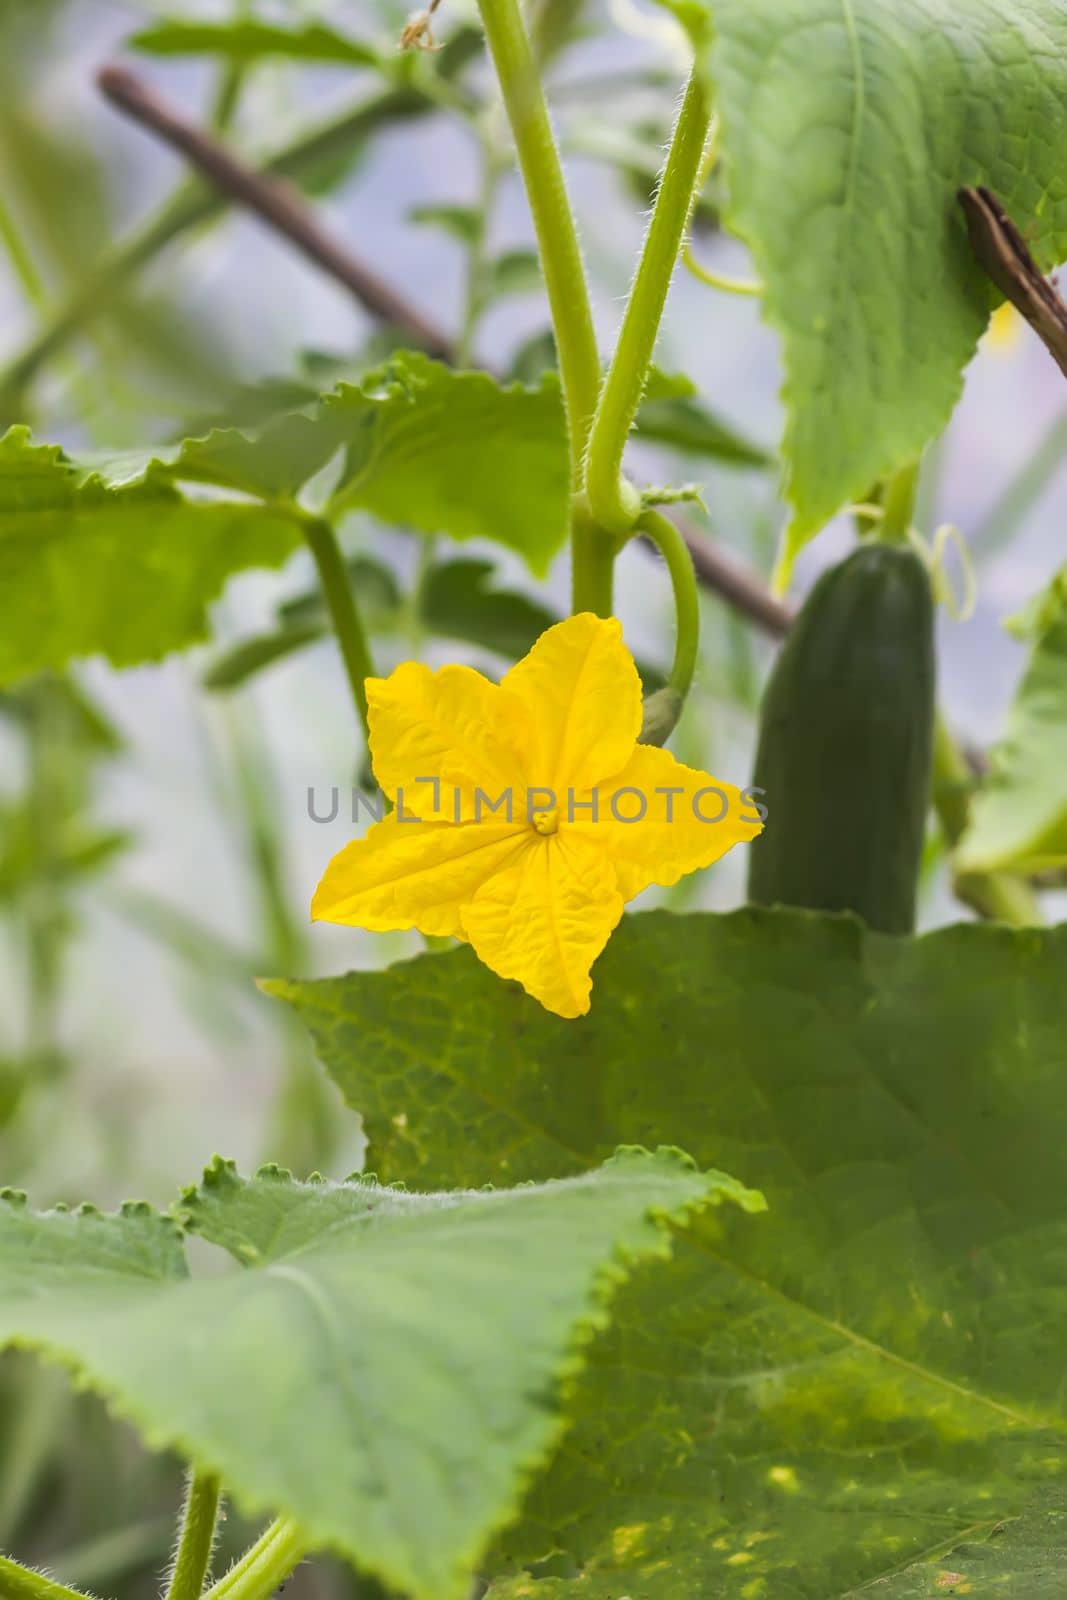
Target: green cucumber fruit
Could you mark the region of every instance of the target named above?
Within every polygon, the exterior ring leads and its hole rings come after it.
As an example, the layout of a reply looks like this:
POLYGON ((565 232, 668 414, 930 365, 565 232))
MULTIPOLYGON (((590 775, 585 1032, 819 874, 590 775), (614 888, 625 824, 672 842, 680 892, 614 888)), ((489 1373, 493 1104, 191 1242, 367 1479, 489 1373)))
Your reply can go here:
POLYGON ((914 930, 916 893, 929 797, 935 702, 934 608, 929 578, 920 558, 906 545, 866 544, 819 578, 793 624, 764 692, 753 785, 762 791, 769 815, 763 832, 750 846, 748 894, 751 902, 856 912, 873 930, 902 935, 914 930))

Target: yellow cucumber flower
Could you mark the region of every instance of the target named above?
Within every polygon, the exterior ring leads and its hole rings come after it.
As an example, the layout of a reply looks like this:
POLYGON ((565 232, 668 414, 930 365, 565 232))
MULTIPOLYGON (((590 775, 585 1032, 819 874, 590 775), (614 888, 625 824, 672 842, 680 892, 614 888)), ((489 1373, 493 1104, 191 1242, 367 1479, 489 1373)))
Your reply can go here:
POLYGON ((396 808, 332 858, 313 899, 311 918, 381 931, 408 929, 467 940, 483 962, 504 979, 515 979, 547 1009, 568 1018, 588 1012, 592 967, 620 919, 624 904, 653 882, 667 887, 760 832, 759 815, 737 789, 681 764, 667 750, 637 743, 642 717, 641 683, 618 622, 583 612, 547 630, 497 686, 473 669, 455 664, 435 671, 414 662, 403 663, 388 677, 367 679, 371 755, 375 777, 396 808))

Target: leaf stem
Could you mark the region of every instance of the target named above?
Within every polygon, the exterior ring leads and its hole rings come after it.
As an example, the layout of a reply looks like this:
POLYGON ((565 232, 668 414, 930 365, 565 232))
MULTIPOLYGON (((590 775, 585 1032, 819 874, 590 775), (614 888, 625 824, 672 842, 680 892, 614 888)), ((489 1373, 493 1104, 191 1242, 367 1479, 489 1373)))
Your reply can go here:
POLYGON ((623 535, 632 529, 641 511, 638 496, 621 474, 625 446, 646 382, 666 297, 696 193, 710 122, 709 97, 695 69, 683 96, 668 155, 612 361, 600 395, 590 435, 585 474, 585 488, 593 518, 613 534, 623 535))
POLYGON ((333 527, 323 518, 300 512, 299 522, 314 561, 342 656, 353 698, 364 733, 369 741, 369 721, 365 679, 375 673, 366 633, 356 606, 349 577, 333 527))
POLYGON ((882 499, 883 516, 873 526, 877 539, 886 542, 900 543, 907 540, 913 524, 919 484, 920 462, 916 460, 896 473, 885 481, 882 499))
POLYGON ((674 597, 676 618, 676 636, 674 657, 668 677, 668 685, 684 701, 691 686, 698 656, 700 620, 699 598, 693 562, 689 549, 681 532, 665 515, 649 508, 639 518, 636 528, 653 542, 664 558, 670 578, 674 597))
POLYGON ((189 1476, 179 1538, 165 1600, 199 1600, 210 1568, 220 1499, 220 1485, 217 1476, 192 1470, 189 1476))
POLYGON ((295 1570, 307 1553, 307 1542, 297 1524, 288 1518, 280 1518, 269 1526, 261 1537, 245 1554, 204 1596, 204 1600, 266 1600, 281 1583, 295 1570))
POLYGON ((600 369, 588 290, 578 238, 540 79, 524 26, 518 0, 479 0, 479 8, 512 132, 534 224, 556 340, 569 436, 573 480, 577 487, 600 382, 600 369))
POLYGON ((23 1566, 10 1558, 0 1556, 0 1600, 85 1600, 84 1595, 79 1591, 57 1582, 34 1570, 23 1566))

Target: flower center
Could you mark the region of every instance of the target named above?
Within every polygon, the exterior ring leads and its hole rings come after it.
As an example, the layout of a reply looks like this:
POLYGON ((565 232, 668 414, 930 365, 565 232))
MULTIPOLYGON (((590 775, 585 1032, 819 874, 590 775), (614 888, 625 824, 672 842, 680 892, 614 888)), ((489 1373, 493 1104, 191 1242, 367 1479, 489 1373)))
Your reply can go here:
POLYGON ((559 827, 559 810, 557 806, 546 810, 535 812, 532 819, 534 828, 541 834, 546 836, 556 833, 559 827))

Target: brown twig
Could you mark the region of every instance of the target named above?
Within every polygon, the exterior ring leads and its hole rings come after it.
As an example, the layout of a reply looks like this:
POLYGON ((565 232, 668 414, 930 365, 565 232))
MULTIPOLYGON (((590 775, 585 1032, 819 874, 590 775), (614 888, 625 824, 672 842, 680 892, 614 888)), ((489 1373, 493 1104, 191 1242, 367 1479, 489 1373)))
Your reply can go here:
MULTIPOLYGON (((401 329, 430 354, 450 364, 455 360, 455 343, 386 282, 352 255, 346 246, 330 237, 303 198, 288 183, 253 170, 230 152, 216 137, 194 124, 133 72, 117 65, 107 65, 96 76, 101 91, 118 108, 182 154, 224 197, 245 207, 295 245, 328 275, 345 285, 374 318, 401 329)), ((699 582, 773 637, 783 636, 791 620, 791 610, 771 594, 756 573, 693 527, 681 526, 699 582)))
POLYGON ((963 187, 958 192, 958 200, 964 212, 973 253, 985 273, 1034 329, 1063 372, 1067 377, 1067 309, 1051 282, 1039 271, 1022 235, 993 193, 985 187, 963 187))
POLYGON ((186 118, 183 113, 127 68, 108 64, 97 75, 98 86, 111 103, 176 150, 217 189, 233 201, 258 215, 337 281, 344 285, 370 314, 382 322, 403 328, 426 353, 447 360, 453 351, 450 339, 387 282, 350 253, 346 246, 332 238, 299 193, 284 182, 254 170, 230 152, 219 140, 186 118))

